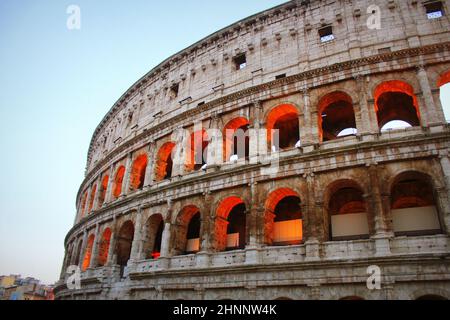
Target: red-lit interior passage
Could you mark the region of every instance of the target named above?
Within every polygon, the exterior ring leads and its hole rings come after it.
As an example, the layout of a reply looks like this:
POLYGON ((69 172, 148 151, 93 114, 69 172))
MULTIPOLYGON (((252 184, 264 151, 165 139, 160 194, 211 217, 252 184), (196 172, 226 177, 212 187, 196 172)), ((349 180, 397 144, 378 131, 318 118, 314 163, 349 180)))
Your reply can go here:
POLYGON ((243 158, 248 157, 249 153, 249 138, 248 134, 249 122, 246 118, 240 117, 232 120, 227 123, 224 128, 223 137, 223 153, 224 161, 229 161, 232 154, 233 155, 237 155, 239 159, 243 158))
POLYGON ((130 186, 132 190, 137 190, 142 188, 144 184, 146 169, 148 161, 148 156, 144 154, 139 156, 134 160, 130 177, 130 186))
POLYGON ((121 195, 122 191, 123 177, 124 179, 125 171, 125 167, 121 165, 117 171, 115 179, 114 184, 113 194, 115 198, 117 198, 121 195))
POLYGON ((296 107, 290 104, 283 104, 274 108, 269 114, 266 121, 267 135, 268 145, 271 150, 274 145, 278 151, 278 149, 287 149, 295 146, 300 139, 299 132, 298 111, 296 107), (273 139, 278 129, 278 143, 273 139))
POLYGON ((171 142, 167 142, 159 149, 155 165, 155 181, 161 181, 165 179, 168 179, 172 177, 173 163, 173 159, 175 148, 175 143, 171 142))

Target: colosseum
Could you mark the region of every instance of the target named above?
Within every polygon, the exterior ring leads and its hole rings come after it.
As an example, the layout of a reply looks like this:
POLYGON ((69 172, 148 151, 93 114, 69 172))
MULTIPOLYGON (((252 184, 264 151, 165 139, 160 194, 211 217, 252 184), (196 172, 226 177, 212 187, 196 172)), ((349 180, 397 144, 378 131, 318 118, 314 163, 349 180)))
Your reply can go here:
POLYGON ((74 225, 65 238, 65 255, 60 279, 55 289, 57 299, 217 300, 332 299, 450 299, 450 126, 446 121, 440 97, 440 88, 450 82, 450 1, 396 0, 377 1, 361 0, 298 0, 289 2, 249 17, 212 34, 164 61, 135 83, 114 105, 96 128, 89 147, 85 176, 76 198, 77 213, 74 225), (73 289, 67 284, 71 265, 80 267, 80 286, 73 289))

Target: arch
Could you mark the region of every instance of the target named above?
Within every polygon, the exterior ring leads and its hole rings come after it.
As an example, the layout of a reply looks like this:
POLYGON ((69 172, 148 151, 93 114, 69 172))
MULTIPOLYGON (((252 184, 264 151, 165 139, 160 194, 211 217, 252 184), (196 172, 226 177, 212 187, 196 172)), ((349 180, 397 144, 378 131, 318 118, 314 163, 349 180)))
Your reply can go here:
POLYGON ((365 238, 369 238, 369 226, 367 210, 367 206, 362 188, 354 181, 349 179, 341 179, 330 184, 327 190, 328 199, 327 200, 327 208, 330 228, 329 232, 330 236, 330 240, 351 240, 365 238))
POLYGON ((440 77, 437 84, 439 89, 441 105, 444 113, 445 120, 450 123, 450 71, 448 71, 443 74, 440 77))
POLYGON ((432 178, 427 174, 417 171, 403 171, 395 177, 391 184, 391 212, 393 219, 393 226, 395 235, 421 235, 438 234, 442 232, 441 221, 440 223, 438 207, 436 205, 436 198, 432 178))
POLYGON ((117 240, 116 246, 115 253, 117 257, 117 264, 123 267, 127 265, 129 259, 130 259, 132 244, 134 237, 134 225, 132 221, 128 220, 128 221, 124 222, 121 227, 117 235, 117 240))
POLYGON ((110 228, 106 228, 103 233, 101 237, 101 240, 99 244, 98 258, 97 263, 98 261, 98 266, 105 266, 107 262, 109 253, 109 250, 112 233, 110 228))
POLYGON ((232 155, 237 155, 239 159, 248 158, 249 154, 249 137, 248 133, 249 123, 248 119, 243 117, 239 117, 231 120, 226 124, 223 130, 223 156, 225 162, 229 161, 232 155))
POLYGON ((97 189, 97 184, 94 184, 94 185, 91 190, 91 194, 89 203, 88 212, 91 212, 93 208, 95 198, 97 189))
POLYGON ((201 169, 207 162, 207 158, 208 136, 206 130, 202 129, 194 132, 191 134, 188 143, 187 151, 186 168, 187 171, 197 171, 201 169))
POLYGON ((284 104, 274 107, 268 114, 266 119, 267 139, 269 148, 275 147, 275 149, 288 149, 294 147, 300 139, 298 118, 299 114, 298 110, 293 104, 284 104), (278 130, 278 143, 274 140, 276 136, 276 130, 278 130))
POLYGON ((244 201, 240 198, 236 196, 231 196, 222 200, 219 204, 216 211, 215 232, 215 238, 216 242, 215 246, 216 250, 221 251, 226 250, 241 249, 245 248, 246 240, 246 209, 244 201))
POLYGON ((303 222, 300 197, 297 192, 289 188, 279 188, 279 189, 272 191, 267 198, 265 204, 266 213, 265 214, 265 243, 271 245, 291 245, 300 244, 303 240, 303 222))
POLYGON ((107 175, 105 175, 102 179, 100 192, 99 197, 99 207, 101 207, 105 201, 107 189, 108 188, 109 176, 107 175))
POLYGON ((321 98, 318 105, 318 120, 319 136, 322 141, 334 140, 346 135, 342 133, 349 129, 353 129, 356 130, 356 122, 352 99, 348 94, 341 91, 334 91, 321 98))
POLYGON ((163 218, 161 214, 153 214, 147 221, 145 227, 145 236, 144 243, 145 259, 158 259, 160 256, 162 239, 162 235, 164 228, 164 222, 163 218))
POLYGON ((157 153, 157 157, 155 165, 155 181, 161 181, 172 177, 173 163, 173 154, 175 150, 175 146, 176 146, 174 142, 168 142, 163 144, 157 153))
POLYGON ((131 190, 135 190, 142 189, 144 185, 146 169, 148 161, 148 156, 145 154, 144 154, 137 156, 133 163, 130 178, 130 184, 131 190))
POLYGON ((121 194, 122 192, 122 188, 123 180, 125 173, 125 168, 124 166, 120 166, 117 170, 114 182, 113 196, 117 199, 121 194))
POLYGON ((193 205, 188 205, 183 208, 179 213, 176 219, 176 223, 174 235, 174 241, 173 246, 174 254, 177 255, 189 253, 194 253, 200 250, 200 230, 201 224, 200 211, 197 206, 193 205))
POLYGON ((430 294, 428 295, 424 295, 417 298, 416 300, 420 301, 424 301, 443 300, 448 300, 448 299, 444 297, 439 295, 430 294))
POLYGON ((413 126, 420 126, 420 114, 417 97, 415 96, 413 87, 407 83, 399 80, 393 80, 389 81, 386 81, 377 86, 374 93, 375 111, 377 115, 378 123, 380 130, 387 124, 392 121, 399 120, 404 121, 413 126))
POLYGON ((82 271, 85 271, 89 268, 91 259, 93 246, 94 244, 95 236, 92 234, 91 234, 88 239, 84 255, 82 267, 82 271))

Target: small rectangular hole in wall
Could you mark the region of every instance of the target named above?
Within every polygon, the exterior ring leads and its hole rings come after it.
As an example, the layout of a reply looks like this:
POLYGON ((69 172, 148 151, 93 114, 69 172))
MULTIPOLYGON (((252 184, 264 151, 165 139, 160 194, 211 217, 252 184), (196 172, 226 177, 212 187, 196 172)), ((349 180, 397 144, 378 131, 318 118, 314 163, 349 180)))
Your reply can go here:
POLYGON ((322 43, 331 41, 335 39, 334 35, 333 34, 332 28, 331 26, 327 26, 320 29, 319 30, 319 35, 322 43))
POLYGON ((426 8, 427 18, 430 19, 434 19, 441 18, 443 15, 443 11, 442 2, 440 1, 435 1, 433 2, 432 2, 424 4, 425 8, 426 8))
POLYGON ((245 68, 247 65, 246 56, 245 54, 241 54, 237 56, 233 59, 236 69, 236 70, 240 70, 245 68))
POLYGON ((197 104, 199 105, 196 106, 201 106, 205 104, 205 102, 203 101, 197 104))
POLYGON ((179 88, 179 84, 177 84, 173 85, 170 89, 170 97, 173 99, 177 97, 178 96, 179 88))
POLYGON ((277 75, 275 78, 276 80, 281 79, 286 77, 286 74, 279 74, 281 75, 277 75))

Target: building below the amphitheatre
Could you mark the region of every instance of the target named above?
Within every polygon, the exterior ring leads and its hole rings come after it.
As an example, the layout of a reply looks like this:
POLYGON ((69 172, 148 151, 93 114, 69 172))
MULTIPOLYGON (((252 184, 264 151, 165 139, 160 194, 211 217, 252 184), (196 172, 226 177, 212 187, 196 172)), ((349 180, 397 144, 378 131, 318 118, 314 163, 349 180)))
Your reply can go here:
POLYGON ((446 122, 439 89, 450 82, 450 1, 397 0, 377 1, 312 0, 289 2, 246 18, 207 37, 165 60, 133 85, 114 105, 96 128, 89 147, 85 176, 76 198, 77 215, 74 225, 65 238, 66 252, 60 279, 54 290, 57 299, 381 299, 450 299, 450 125, 446 122), (80 268, 81 286, 71 286, 73 265, 80 268))

